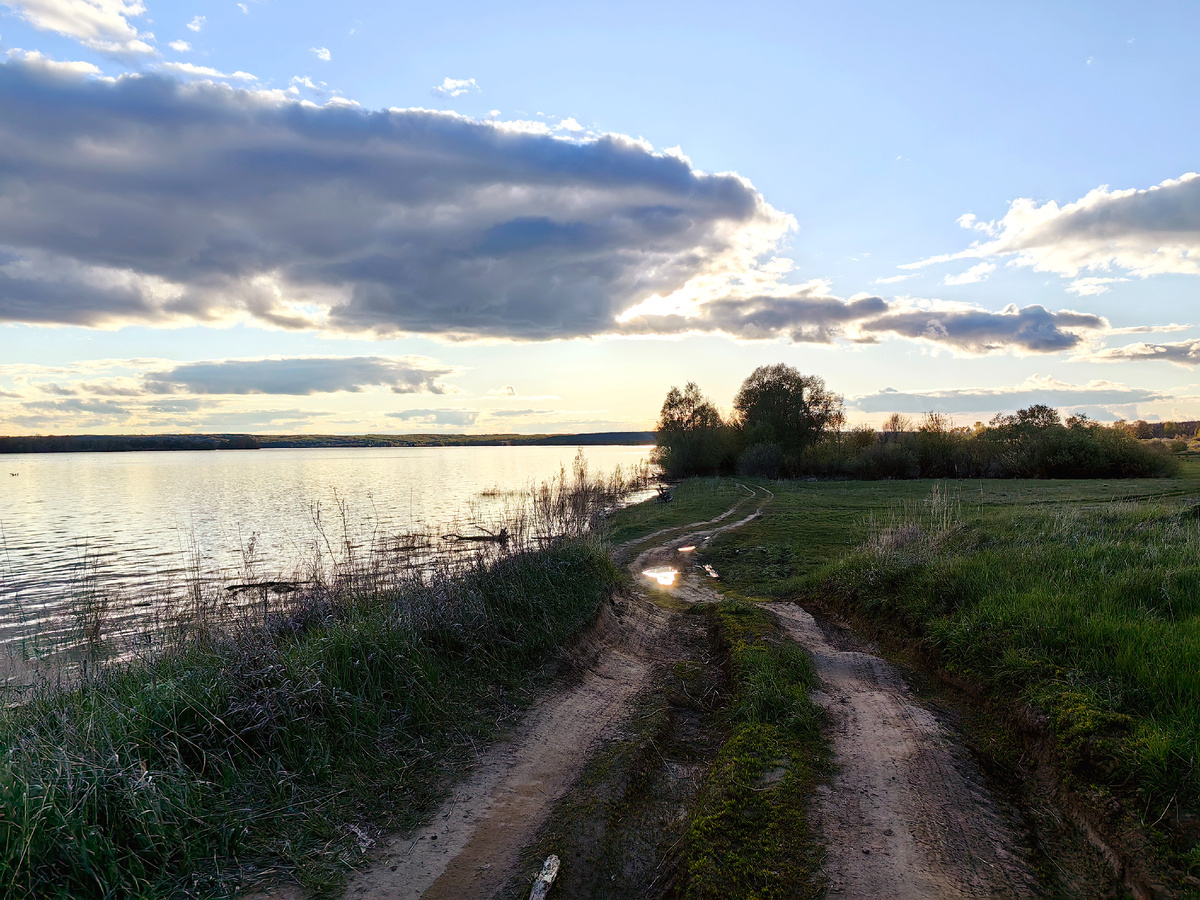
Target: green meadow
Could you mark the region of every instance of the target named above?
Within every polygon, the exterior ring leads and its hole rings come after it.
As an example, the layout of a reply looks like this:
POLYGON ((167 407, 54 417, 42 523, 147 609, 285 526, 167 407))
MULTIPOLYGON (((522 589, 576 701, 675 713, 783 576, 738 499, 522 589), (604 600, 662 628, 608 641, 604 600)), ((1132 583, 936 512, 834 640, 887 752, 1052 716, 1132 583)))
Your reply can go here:
MULTIPOLYGON (((980 688, 1001 703, 1029 705, 1045 715, 1067 783, 1098 801, 1116 800, 1127 823, 1150 830, 1158 851, 1195 875, 1200 874, 1200 851, 1190 825, 1200 801, 1200 502, 1200 457, 1183 459, 1179 477, 1170 479, 846 482, 769 482, 775 498, 760 518, 713 541, 706 558, 719 569, 726 592, 747 599, 792 599, 849 616, 891 637, 893 645, 914 647, 937 667, 980 688)), ((699 481, 678 487, 678 511, 658 510, 657 528, 704 506, 703 494, 713 486, 699 481)))

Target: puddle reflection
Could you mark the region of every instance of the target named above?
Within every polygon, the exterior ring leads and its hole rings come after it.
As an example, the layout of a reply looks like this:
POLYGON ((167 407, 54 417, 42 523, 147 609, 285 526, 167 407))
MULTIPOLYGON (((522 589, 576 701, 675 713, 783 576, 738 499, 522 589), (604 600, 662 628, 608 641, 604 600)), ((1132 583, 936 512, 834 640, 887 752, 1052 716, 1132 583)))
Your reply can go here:
POLYGON ((659 566, 643 570, 643 575, 647 577, 656 580, 661 586, 673 586, 679 573, 675 567, 659 566))

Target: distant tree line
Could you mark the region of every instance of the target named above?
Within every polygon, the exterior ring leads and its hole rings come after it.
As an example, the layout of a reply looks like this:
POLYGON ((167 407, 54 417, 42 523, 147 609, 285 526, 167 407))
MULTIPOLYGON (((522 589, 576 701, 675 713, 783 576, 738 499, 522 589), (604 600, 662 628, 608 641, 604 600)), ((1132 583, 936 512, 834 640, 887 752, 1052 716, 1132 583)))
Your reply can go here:
POLYGON ((249 435, 70 435, 64 436, 36 435, 32 436, 0 436, 0 453, 36 453, 157 451, 258 449, 260 445, 254 437, 249 435))
MULTIPOLYGON (((954 477, 1089 478, 1150 477, 1174 474, 1179 466, 1168 444, 1142 439, 1156 436, 1142 422, 1102 425, 1080 414, 1063 420, 1056 409, 1040 404, 969 427, 955 426, 944 414, 928 412, 916 423, 895 413, 879 432, 863 425, 844 432, 845 417, 842 397, 829 391, 822 379, 780 364, 756 368, 738 390, 731 415, 725 418, 694 382, 667 392, 656 430, 656 460, 668 477, 732 473, 769 478, 812 477, 865 479, 954 477)), ((1187 437, 1189 423, 1163 423, 1172 426, 1172 437, 1187 437)))

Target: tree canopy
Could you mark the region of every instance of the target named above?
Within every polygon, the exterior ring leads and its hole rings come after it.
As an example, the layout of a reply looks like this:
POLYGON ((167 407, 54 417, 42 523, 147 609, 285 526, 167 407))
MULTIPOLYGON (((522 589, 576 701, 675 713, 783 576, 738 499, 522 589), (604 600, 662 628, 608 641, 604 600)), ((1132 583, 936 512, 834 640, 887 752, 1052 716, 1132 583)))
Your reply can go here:
POLYGON ((757 367, 743 383, 733 403, 745 446, 774 443, 788 456, 795 456, 819 440, 827 431, 839 429, 845 422, 842 397, 827 390, 823 379, 813 375, 803 375, 793 367, 781 364, 757 367))
POLYGON ((716 406, 703 395, 699 387, 693 382, 688 382, 684 391, 672 386, 663 404, 656 430, 656 461, 670 477, 687 477, 692 475, 711 474, 725 467, 729 449, 729 430, 716 406))

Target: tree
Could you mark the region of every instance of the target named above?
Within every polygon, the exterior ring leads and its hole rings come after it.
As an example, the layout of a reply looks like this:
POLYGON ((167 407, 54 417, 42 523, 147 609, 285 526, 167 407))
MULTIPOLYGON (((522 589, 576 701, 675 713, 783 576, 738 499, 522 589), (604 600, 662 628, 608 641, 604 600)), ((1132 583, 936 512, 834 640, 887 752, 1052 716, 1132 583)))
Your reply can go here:
POLYGON ((669 477, 685 477, 715 473, 728 464, 730 453, 729 429, 715 405, 705 397, 694 382, 688 382, 682 393, 676 386, 671 388, 663 404, 656 430, 656 461, 669 477))
POLYGON ((807 447, 817 442, 828 430, 841 428, 845 420, 841 396, 828 391, 822 378, 804 374, 783 363, 757 368, 743 383, 734 401, 734 407, 745 446, 750 447, 759 444, 776 444, 789 457, 797 457, 807 447))

